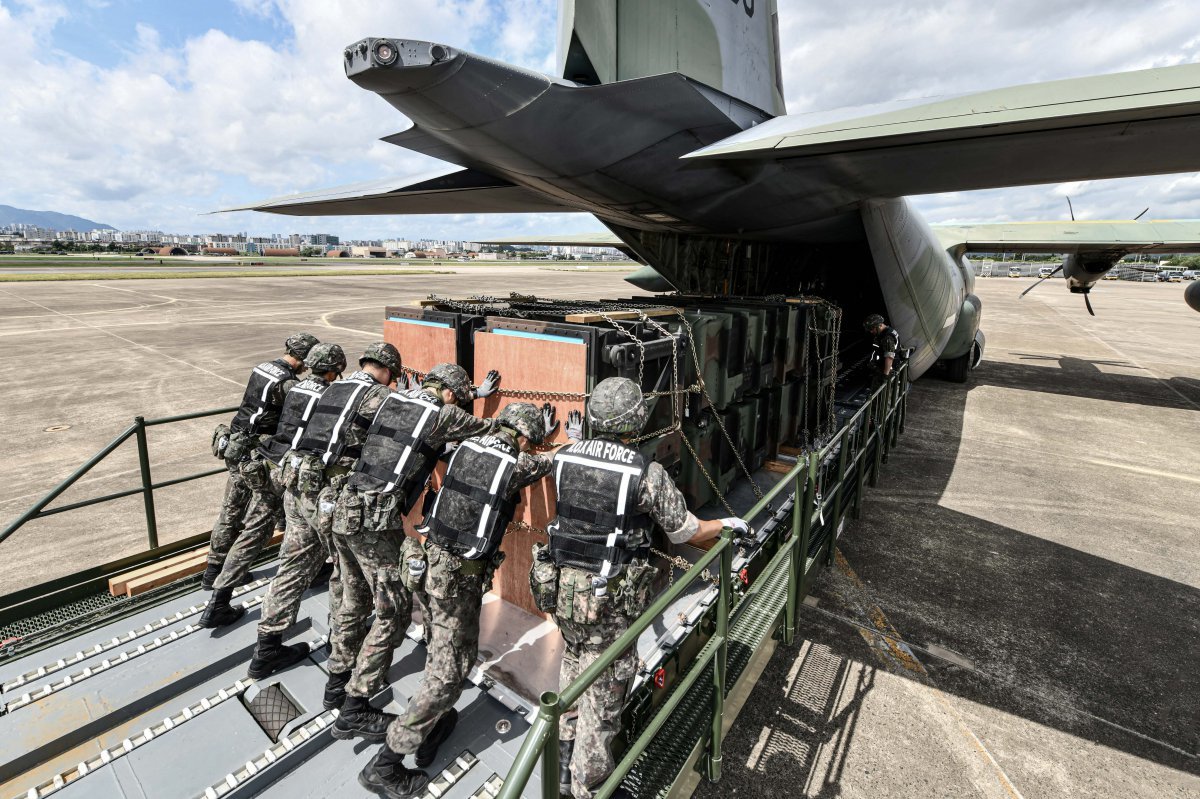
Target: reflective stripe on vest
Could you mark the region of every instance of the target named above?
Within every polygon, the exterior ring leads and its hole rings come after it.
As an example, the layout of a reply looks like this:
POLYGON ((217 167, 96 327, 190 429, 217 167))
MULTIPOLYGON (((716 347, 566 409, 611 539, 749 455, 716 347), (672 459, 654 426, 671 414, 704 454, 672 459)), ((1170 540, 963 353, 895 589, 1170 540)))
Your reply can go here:
POLYGON ((323 464, 328 465, 341 456, 347 446, 343 430, 347 420, 356 413, 367 390, 378 383, 364 373, 356 373, 349 378, 335 382, 325 390, 310 416, 310 420, 295 449, 319 455, 323 464))
POLYGON ((634 557, 644 555, 649 542, 649 520, 647 515, 634 511, 647 465, 638 451, 617 442, 598 440, 590 440, 568 445, 555 454, 556 518, 548 527, 552 555, 557 563, 595 571, 607 579, 615 577, 634 557))
POLYGON ((422 471, 427 471, 432 465, 430 456, 422 442, 434 429, 442 406, 440 402, 423 393, 412 396, 399 392, 392 392, 382 403, 372 423, 349 486, 356 489, 391 492, 422 471))
POLYGON ((261 363, 253 369, 249 379, 240 405, 230 426, 232 430, 248 432, 252 435, 273 434, 277 424, 282 402, 276 403, 272 401, 272 392, 284 380, 295 377, 295 373, 285 361, 279 360, 261 363))
POLYGON ((268 460, 279 466, 287 452, 298 447, 314 408, 329 384, 318 378, 309 378, 294 386, 286 395, 275 435, 259 448, 259 452, 268 460))
POLYGON ((514 504, 506 499, 518 459, 518 450, 500 436, 487 435, 464 440, 452 456, 441 488, 437 493, 433 508, 418 531, 440 546, 461 553, 460 557, 471 560, 489 557, 497 550, 511 516, 514 504))

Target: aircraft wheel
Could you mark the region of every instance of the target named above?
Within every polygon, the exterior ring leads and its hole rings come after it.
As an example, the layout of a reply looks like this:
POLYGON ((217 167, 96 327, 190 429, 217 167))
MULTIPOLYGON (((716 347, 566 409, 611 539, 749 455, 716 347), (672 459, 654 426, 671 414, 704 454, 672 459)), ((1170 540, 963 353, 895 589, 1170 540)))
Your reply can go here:
POLYGON ((972 350, 956 358, 945 361, 946 373, 946 377, 950 382, 961 383, 966 383, 971 363, 972 350))

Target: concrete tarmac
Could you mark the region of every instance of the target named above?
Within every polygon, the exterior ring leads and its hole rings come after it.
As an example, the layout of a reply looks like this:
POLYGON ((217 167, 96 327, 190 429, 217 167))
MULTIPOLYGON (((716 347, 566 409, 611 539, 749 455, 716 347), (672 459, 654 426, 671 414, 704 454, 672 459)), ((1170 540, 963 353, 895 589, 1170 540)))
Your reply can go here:
POLYGON ((988 340, 987 359, 963 386, 928 377, 913 385, 907 430, 864 504, 863 517, 843 531, 839 563, 823 575, 801 614, 802 641, 777 650, 725 743, 723 781, 699 787, 698 797, 1146 797, 1200 797, 1200 528, 1195 507, 1200 491, 1200 317, 1184 305, 1181 285, 1105 282, 1094 290, 1095 319, 1055 280, 1018 301, 1028 280, 982 279, 977 283, 988 340))
MULTIPOLYGON (((926 378, 914 384, 908 427, 858 521, 846 526, 840 563, 824 575, 801 615, 803 640, 777 651, 725 743, 723 782, 699 787, 698 796, 951 797, 1199 796, 1200 547, 1194 502, 1200 493, 1200 318, 1184 305, 1181 285, 1105 282, 1095 290, 1096 319, 1056 280, 1017 301, 1028 280, 978 280, 989 344, 987 359, 964 386, 926 378)), ((354 352, 380 336, 383 308, 437 292, 451 295, 525 293, 593 298, 631 294, 619 273, 564 273, 501 266, 459 275, 8 284, 0 287, 0 333, 11 372, 0 393, 11 454, 0 465, 0 520, 12 519, 128 424, 136 413, 150 418, 236 403, 251 366, 274 355, 289 332, 307 329, 354 352)), ((0 594, 144 547, 142 500, 136 498, 33 522, 0 547, 0 594)), ((215 418, 150 429, 156 481, 216 466, 206 448, 215 418)), ((218 477, 165 490, 157 500, 162 541, 209 530, 224 481, 218 477)), ((107 461, 61 499, 67 502, 139 484, 133 447, 127 444, 118 459, 107 461)))

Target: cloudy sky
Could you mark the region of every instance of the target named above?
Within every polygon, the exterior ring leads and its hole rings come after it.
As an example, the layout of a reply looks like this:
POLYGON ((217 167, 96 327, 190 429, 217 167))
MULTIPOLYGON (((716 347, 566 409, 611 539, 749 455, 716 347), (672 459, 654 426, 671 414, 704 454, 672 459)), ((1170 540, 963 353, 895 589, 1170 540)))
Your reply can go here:
MULTIPOLYGON (((360 217, 310 221, 246 213, 209 218, 198 214, 279 194, 425 171, 429 161, 377 140, 405 126, 390 106, 344 79, 342 46, 367 35, 395 35, 441 41, 546 72, 553 70, 557 0, 209 0, 197 3, 153 0, 0 0, 0 204, 77 214, 125 229, 151 228, 171 231, 332 232, 351 237, 436 237, 472 239, 505 233, 596 231, 600 226, 588 215, 360 217)), ((1192 0, 859 0, 853 3, 779 0, 784 83, 790 113, 973 91, 1036 81, 1200 61, 1200 2, 1192 0)), ((1148 205, 1154 218, 1200 218, 1200 175, 1185 175, 928 196, 917 200, 932 222, 1065 218, 1068 193, 1080 218, 1129 218, 1148 205)))

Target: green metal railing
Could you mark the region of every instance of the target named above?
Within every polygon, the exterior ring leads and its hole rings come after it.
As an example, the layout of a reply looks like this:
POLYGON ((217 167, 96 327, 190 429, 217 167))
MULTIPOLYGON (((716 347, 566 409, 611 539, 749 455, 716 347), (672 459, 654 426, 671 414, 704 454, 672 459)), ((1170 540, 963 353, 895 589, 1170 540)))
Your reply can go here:
MULTIPOLYGON (((834 560, 837 530, 846 513, 860 514, 864 481, 875 486, 881 465, 903 431, 909 385, 907 365, 903 363, 821 449, 800 455, 795 467, 743 515, 750 522, 771 508, 775 499, 790 488, 795 496, 789 533, 758 578, 762 580, 788 564, 787 597, 776 625, 786 646, 795 643, 799 606, 822 568, 834 560), (819 540, 815 556, 809 557, 813 542, 819 540)), ((721 778, 723 722, 729 629, 733 611, 732 530, 724 529, 717 543, 647 609, 607 650, 568 686, 541 695, 539 710, 504 781, 498 799, 521 798, 540 758, 542 797, 558 799, 560 719, 608 668, 715 562, 719 560, 718 591, 713 620, 715 631, 661 706, 624 753, 610 776, 593 794, 598 799, 611 797, 677 707, 712 663, 713 692, 704 772, 713 783, 721 778)))
POLYGON ((139 494, 143 496, 143 502, 148 550, 156 550, 159 546, 154 491, 226 472, 224 466, 156 483, 152 479, 149 450, 146 433, 147 428, 219 415, 231 414, 238 409, 234 407, 223 408, 149 420, 139 416, 122 432, 73 473, 54 488, 0 532, 1 543, 30 521, 139 494), (131 437, 136 438, 141 486, 48 509, 49 505, 79 480, 106 459, 131 437))

